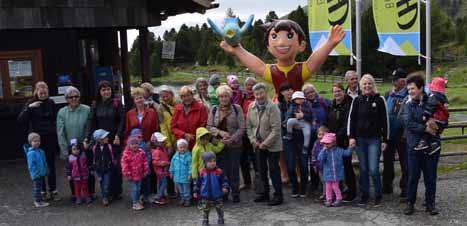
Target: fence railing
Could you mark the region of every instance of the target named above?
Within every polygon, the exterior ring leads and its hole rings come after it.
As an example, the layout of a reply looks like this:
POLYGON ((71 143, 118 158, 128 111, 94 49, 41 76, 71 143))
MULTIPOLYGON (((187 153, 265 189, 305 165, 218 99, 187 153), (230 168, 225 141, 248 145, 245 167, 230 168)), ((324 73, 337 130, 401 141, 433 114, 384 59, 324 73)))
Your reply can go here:
MULTIPOLYGON (((204 77, 208 77, 212 74, 217 74, 222 77, 225 77, 232 74, 236 75, 241 78, 252 77, 256 77, 257 75, 253 73, 247 71, 237 72, 229 72, 199 71, 193 71, 189 73, 195 74, 195 78, 200 76, 204 77)), ((313 75, 311 79, 312 81, 330 83, 341 82, 345 82, 344 76, 326 75, 313 75)), ((378 84, 382 84, 384 83, 384 79, 382 78, 375 78, 375 82, 378 84)))

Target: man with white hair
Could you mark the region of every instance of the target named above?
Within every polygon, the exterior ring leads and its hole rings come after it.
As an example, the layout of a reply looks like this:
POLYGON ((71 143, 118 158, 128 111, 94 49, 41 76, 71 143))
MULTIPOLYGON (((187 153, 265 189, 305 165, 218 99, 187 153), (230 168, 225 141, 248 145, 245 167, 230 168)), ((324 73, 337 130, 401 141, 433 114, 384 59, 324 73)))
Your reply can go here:
POLYGON ((358 76, 356 72, 352 70, 350 70, 345 73, 345 80, 347 84, 347 88, 345 89, 345 93, 351 97, 354 98, 358 96, 361 93, 359 88, 358 85, 358 76))

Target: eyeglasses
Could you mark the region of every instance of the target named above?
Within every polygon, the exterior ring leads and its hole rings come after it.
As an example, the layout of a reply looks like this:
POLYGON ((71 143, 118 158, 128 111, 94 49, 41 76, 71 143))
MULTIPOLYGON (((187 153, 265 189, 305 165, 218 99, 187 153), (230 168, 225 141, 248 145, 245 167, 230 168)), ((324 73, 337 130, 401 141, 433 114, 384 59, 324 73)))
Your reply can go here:
POLYGON ((81 97, 77 95, 78 96, 68 96, 67 99, 78 99, 81 97))

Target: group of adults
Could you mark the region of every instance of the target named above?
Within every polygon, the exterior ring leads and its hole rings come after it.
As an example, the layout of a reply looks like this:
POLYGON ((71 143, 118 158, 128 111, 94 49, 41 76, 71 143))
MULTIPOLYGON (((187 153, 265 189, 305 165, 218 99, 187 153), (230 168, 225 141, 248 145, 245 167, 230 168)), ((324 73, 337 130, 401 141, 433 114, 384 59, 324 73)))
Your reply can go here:
MULTIPOLYGON (((252 162, 259 182, 255 184, 257 196, 255 202, 268 202, 269 206, 283 203, 282 183, 290 180, 292 197, 306 197, 307 192, 318 188, 320 182, 317 173, 309 167, 310 155, 302 152, 303 136, 300 128, 295 129, 292 140, 282 138, 285 132, 283 117, 290 105, 293 91, 302 91, 313 109, 312 144, 316 138, 317 129, 323 124, 336 134, 338 147, 356 146, 359 163, 359 192, 352 163, 352 157, 344 158, 345 178, 344 201, 351 202, 360 194, 359 204, 366 205, 370 199, 370 178, 374 187, 374 206, 381 205, 383 194, 393 194, 394 165, 396 151, 401 165, 400 196, 407 205, 406 214, 412 214, 420 172, 423 171, 426 190, 426 208, 432 214, 438 214, 435 207, 436 171, 439 153, 428 156, 412 150, 426 129, 422 115, 425 95, 423 78, 419 75, 412 75, 407 78, 408 73, 398 68, 393 74, 393 89, 384 95, 378 94, 374 78, 369 74, 362 76, 359 82, 355 71, 348 71, 345 75, 346 87, 340 83, 333 84, 332 91, 333 100, 329 100, 319 95, 319 91, 312 84, 304 84, 301 90, 295 90, 287 83, 283 83, 277 91, 279 103, 274 103, 267 95, 267 86, 251 77, 245 80, 244 87, 245 94, 241 105, 232 103, 232 89, 225 84, 211 88, 212 82, 202 78, 196 81, 195 90, 186 85, 180 89, 178 102, 170 86, 160 86, 158 96, 153 96, 154 88, 149 82, 131 90, 135 105, 127 112, 115 96, 111 84, 104 81, 99 84, 97 95, 91 106, 80 104, 80 91, 74 87, 68 88, 64 94, 68 104, 55 114, 55 103, 49 99, 47 84, 39 81, 35 86, 33 98, 27 102, 19 116, 20 120, 28 123, 30 131, 38 132, 43 138, 42 147, 45 151, 50 169, 48 180, 51 194, 57 196, 54 157, 58 148, 62 158, 68 155, 68 142, 72 137, 89 144, 91 140, 90 133, 96 129, 104 129, 110 132, 110 141, 116 145, 122 145, 133 128, 142 128, 144 141, 149 141, 152 133, 158 131, 168 137, 167 142, 170 152, 174 152, 176 140, 182 138, 188 140, 190 150, 194 145, 196 128, 205 127, 215 136, 223 140, 225 147, 218 155, 218 162, 229 180, 231 188, 230 194, 234 203, 240 202, 240 168, 245 188, 252 187, 250 168, 252 162), (380 174, 379 163, 382 152, 384 157, 383 180, 380 174), (269 176, 274 190, 272 199, 269 194, 269 176)), ((112 197, 118 199, 122 192, 121 175, 115 174, 111 191, 112 197)), ((218 81, 220 76, 211 76, 218 81)))

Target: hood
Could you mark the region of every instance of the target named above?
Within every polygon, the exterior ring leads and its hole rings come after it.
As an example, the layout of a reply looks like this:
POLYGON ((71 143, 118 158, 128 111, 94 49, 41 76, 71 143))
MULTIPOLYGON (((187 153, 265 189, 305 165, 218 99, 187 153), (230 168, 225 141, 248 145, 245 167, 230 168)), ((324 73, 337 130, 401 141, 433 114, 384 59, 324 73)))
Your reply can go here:
POLYGON ((27 154, 29 151, 31 146, 28 144, 24 144, 23 146, 23 150, 24 154, 27 154))
POLYGON ((199 143, 200 138, 205 135, 208 134, 210 135, 211 133, 205 128, 203 127, 201 127, 197 129, 196 132, 196 143, 199 143))

